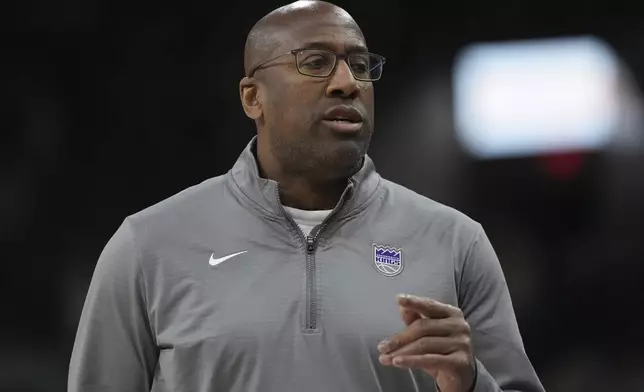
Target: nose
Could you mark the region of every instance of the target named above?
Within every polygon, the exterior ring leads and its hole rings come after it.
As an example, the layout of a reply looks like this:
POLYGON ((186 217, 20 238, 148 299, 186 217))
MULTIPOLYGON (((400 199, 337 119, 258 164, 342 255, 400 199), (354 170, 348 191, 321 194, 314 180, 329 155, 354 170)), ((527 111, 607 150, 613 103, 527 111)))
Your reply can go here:
POLYGON ((359 92, 359 86, 357 81, 352 74, 348 64, 345 60, 339 60, 333 73, 330 77, 326 92, 328 97, 356 98, 359 92))

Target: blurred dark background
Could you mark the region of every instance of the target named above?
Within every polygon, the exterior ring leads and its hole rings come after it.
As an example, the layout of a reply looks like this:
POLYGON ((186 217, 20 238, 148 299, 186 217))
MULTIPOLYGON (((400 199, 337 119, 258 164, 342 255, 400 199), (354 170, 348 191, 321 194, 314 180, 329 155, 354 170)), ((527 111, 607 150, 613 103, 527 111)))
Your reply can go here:
MULTIPOLYGON (((283 3, 265 1, 225 3, 194 0, 173 3, 84 0, 24 0, 3 11, 2 85, 0 215, 3 254, 1 330, 5 340, 0 351, 0 391, 63 391, 66 387, 67 366, 81 308, 98 255, 124 217, 205 179, 226 172, 254 133, 254 124, 243 115, 237 85, 243 73, 243 48, 246 34, 257 19, 283 3)), ((383 176, 460 210, 482 223, 496 248, 508 278, 526 348, 548 391, 644 391, 644 322, 641 299, 644 293, 644 159, 640 146, 492 159, 477 159, 460 147, 454 132, 452 74, 456 55, 466 44, 593 34, 609 44, 629 71, 628 91, 638 91, 644 79, 644 16, 618 11, 615 1, 513 2, 507 0, 460 2, 381 2, 357 0, 336 2, 351 13, 363 29, 371 50, 387 57, 383 79, 376 84, 376 131, 370 152, 383 176)), ((641 135, 644 131, 636 123, 633 133, 641 135)))

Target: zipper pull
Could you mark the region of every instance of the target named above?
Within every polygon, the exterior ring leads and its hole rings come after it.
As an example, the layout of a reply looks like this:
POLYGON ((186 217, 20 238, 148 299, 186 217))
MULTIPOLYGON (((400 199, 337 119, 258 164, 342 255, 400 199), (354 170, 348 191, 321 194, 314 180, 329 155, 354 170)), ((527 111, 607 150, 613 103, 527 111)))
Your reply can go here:
POLYGON ((316 247, 316 242, 314 237, 308 236, 307 235, 306 242, 306 246, 307 252, 312 253, 315 251, 316 247))

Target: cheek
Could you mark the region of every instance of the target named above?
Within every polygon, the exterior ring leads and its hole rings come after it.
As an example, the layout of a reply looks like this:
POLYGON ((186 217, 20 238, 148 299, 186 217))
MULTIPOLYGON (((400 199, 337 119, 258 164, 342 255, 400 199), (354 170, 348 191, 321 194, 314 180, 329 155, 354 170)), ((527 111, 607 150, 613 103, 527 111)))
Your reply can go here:
POLYGON ((365 106, 369 109, 373 108, 374 104, 374 92, 373 85, 371 84, 367 84, 362 87, 361 96, 361 98, 365 106))
POLYGON ((271 97, 270 111, 272 120, 281 126, 286 125, 299 130, 299 127, 308 125, 314 122, 317 116, 317 107, 319 100, 315 96, 312 91, 299 88, 289 87, 288 85, 280 89, 275 90, 275 94, 271 97))
POLYGON ((368 115, 373 125, 374 118, 375 104, 373 86, 365 86, 361 92, 360 100, 364 106, 364 108, 368 114, 368 115))

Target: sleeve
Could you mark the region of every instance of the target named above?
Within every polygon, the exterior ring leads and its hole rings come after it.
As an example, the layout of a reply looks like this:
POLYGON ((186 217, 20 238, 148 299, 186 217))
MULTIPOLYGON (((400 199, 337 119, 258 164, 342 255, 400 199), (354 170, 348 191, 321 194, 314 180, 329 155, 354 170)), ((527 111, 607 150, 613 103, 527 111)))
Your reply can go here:
POLYGON ((477 368, 477 375, 473 391, 478 392, 545 392, 543 387, 525 351, 515 315, 508 287, 500 264, 496 254, 482 227, 477 224, 477 231, 462 266, 459 289, 459 304, 472 330, 472 341, 477 368))
POLYGON ((150 327, 147 310, 142 270, 130 223, 126 219, 108 242, 100 256, 94 271, 82 312, 72 352, 68 376, 68 392, 137 392, 150 391, 158 356, 157 346, 150 327))

